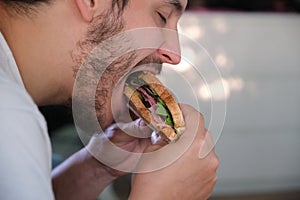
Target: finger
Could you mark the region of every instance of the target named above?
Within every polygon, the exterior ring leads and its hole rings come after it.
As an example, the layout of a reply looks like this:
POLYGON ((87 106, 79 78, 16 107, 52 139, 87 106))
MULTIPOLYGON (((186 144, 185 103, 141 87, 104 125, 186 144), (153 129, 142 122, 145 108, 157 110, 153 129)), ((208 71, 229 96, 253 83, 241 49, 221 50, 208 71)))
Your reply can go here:
POLYGON ((211 134, 205 129, 204 124, 204 116, 192 107, 188 105, 182 104, 180 104, 180 106, 184 115, 187 129, 187 132, 196 134, 196 143, 200 141, 201 142, 198 153, 198 157, 201 159, 205 158, 213 149, 214 145, 214 142, 211 134))
POLYGON ((189 131, 199 132, 199 129, 202 133, 204 129, 204 119, 203 115, 191 106, 185 104, 181 104, 179 105, 182 111, 186 125, 186 131, 184 132, 191 132, 189 131))
POLYGON ((164 146, 167 144, 168 144, 166 140, 160 135, 154 131, 153 131, 151 135, 151 143, 155 145, 164 146))
POLYGON ((126 172, 131 172, 134 168, 138 162, 140 155, 138 154, 133 154, 132 152, 124 150, 107 138, 107 136, 103 134, 95 134, 91 139, 86 147, 87 151, 96 159, 100 162, 109 167, 116 170, 126 172))
POLYGON ((154 144, 158 143, 162 140, 161 136, 154 131, 153 131, 151 135, 151 143, 154 144))
POLYGON ((151 135, 152 130, 151 130, 143 120, 139 118, 139 119, 136 120, 129 123, 117 123, 118 128, 125 134, 130 137, 141 138, 149 138, 151 135))
POLYGON ((149 138, 151 135, 152 130, 151 130, 143 120, 139 118, 139 119, 136 120, 132 122, 128 123, 119 123, 118 125, 121 130, 125 133, 133 137, 142 138, 149 138))
POLYGON ((206 157, 214 148, 214 144, 212 136, 207 130, 205 133, 205 137, 202 143, 202 145, 200 145, 199 153, 198 156, 199 154, 199 159, 202 159, 206 157))
POLYGON ((144 153, 148 153, 156 151, 160 149, 166 145, 167 145, 167 143, 163 141, 160 142, 155 144, 153 144, 147 147, 144 151, 144 153))
POLYGON ((191 106, 187 104, 180 103, 179 105, 183 113, 184 112, 191 112, 196 111, 195 108, 194 108, 191 106))
POLYGON ((216 183, 217 179, 216 175, 215 177, 211 178, 209 182, 207 182, 203 188, 203 186, 198 190, 200 191, 197 196, 199 197, 196 199, 210 199, 208 198, 212 195, 214 187, 216 183))

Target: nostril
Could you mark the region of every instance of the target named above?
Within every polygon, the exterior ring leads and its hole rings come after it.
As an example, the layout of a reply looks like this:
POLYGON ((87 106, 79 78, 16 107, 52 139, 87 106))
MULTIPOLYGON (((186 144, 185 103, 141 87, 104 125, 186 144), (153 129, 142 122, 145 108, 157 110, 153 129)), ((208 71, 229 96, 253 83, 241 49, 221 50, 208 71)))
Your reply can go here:
POLYGON ((159 48, 157 52, 159 57, 160 59, 161 57, 162 62, 172 64, 178 64, 180 62, 181 58, 181 56, 176 54, 176 53, 171 51, 160 49, 159 48))
POLYGON ((164 57, 168 59, 168 61, 172 61, 171 57, 170 56, 166 54, 162 54, 164 57))

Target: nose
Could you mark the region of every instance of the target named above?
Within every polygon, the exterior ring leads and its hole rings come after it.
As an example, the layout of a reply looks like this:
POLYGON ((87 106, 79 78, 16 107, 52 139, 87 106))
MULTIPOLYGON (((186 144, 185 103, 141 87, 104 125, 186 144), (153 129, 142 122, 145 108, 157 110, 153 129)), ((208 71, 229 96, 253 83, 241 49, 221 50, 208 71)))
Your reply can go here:
POLYGON ((161 60, 163 63, 176 64, 180 63, 181 59, 180 51, 179 53, 177 52, 172 51, 167 49, 163 49, 161 48, 157 50, 158 55, 161 60))
POLYGON ((161 60, 163 63, 176 64, 180 63, 181 59, 181 53, 179 39, 178 33, 177 31, 165 30, 164 33, 164 42, 159 48, 157 51, 158 56, 161 60))

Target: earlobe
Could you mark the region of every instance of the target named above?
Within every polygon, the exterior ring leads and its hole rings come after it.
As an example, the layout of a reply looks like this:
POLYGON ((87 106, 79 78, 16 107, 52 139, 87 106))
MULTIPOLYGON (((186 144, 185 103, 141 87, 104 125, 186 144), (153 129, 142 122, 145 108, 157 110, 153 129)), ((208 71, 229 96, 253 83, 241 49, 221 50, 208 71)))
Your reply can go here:
POLYGON ((75 0, 76 2, 76 4, 78 8, 83 19, 88 22, 91 22, 93 18, 95 12, 94 7, 94 0, 75 0))

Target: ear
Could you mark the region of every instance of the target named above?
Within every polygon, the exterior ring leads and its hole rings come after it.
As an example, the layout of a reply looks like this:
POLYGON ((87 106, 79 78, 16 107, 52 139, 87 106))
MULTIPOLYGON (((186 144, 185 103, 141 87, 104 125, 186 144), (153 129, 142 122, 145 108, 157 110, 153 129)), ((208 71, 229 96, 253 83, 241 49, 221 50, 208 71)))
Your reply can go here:
POLYGON ((88 22, 91 22, 95 13, 95 9, 94 0, 75 0, 77 6, 83 19, 88 22))

